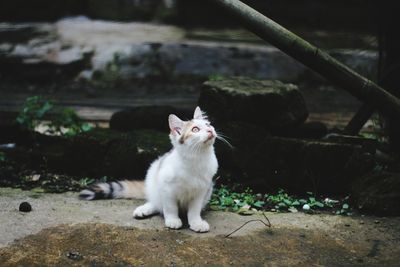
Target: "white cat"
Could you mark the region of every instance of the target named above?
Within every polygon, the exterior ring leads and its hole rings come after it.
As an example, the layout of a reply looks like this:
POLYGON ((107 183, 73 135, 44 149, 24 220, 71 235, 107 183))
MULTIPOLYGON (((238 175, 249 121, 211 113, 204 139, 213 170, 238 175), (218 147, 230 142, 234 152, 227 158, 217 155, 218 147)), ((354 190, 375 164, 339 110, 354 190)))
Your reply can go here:
POLYGON ((218 135, 215 130, 199 107, 195 109, 193 120, 183 121, 175 115, 171 114, 168 119, 170 130, 170 137, 173 149, 153 162, 148 170, 144 183, 136 181, 126 181, 97 184, 81 192, 80 197, 89 200, 100 198, 141 198, 145 196, 147 202, 143 205, 136 208, 133 213, 134 218, 141 218, 158 213, 164 214, 165 226, 176 230, 182 226, 182 222, 178 215, 179 210, 187 211, 188 222, 192 230, 198 232, 209 232, 209 224, 201 218, 201 212, 211 197, 213 185, 212 179, 218 168, 218 164, 213 145, 218 135))

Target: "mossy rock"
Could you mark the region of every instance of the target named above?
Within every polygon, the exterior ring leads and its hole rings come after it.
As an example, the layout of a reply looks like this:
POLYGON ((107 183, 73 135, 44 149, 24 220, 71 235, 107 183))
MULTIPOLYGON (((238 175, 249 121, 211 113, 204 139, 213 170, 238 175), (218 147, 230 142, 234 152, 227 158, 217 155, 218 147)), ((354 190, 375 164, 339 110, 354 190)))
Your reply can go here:
POLYGON ((285 84, 279 81, 265 80, 259 80, 243 77, 234 77, 230 78, 223 78, 205 82, 202 87, 199 100, 199 104, 217 124, 221 124, 231 121, 238 121, 255 124, 271 131, 279 131, 300 125, 308 118, 308 112, 303 97, 297 87, 292 84, 285 84))
POLYGON ((256 190, 266 191, 284 188, 292 192, 302 193, 309 191, 327 194, 348 194, 351 190, 352 182, 369 172, 374 167, 374 156, 361 145, 334 142, 330 141, 312 140, 271 136, 236 122, 231 128, 236 135, 232 136, 231 141, 234 148, 230 149, 222 144, 217 144, 216 149, 221 171, 225 174, 229 174, 232 180, 252 187, 257 186, 256 190))
POLYGON ((91 176, 97 176, 101 175, 130 178, 143 179, 147 169, 153 160, 170 149, 170 143, 167 134, 155 131, 148 130, 144 130, 122 133, 103 129, 80 135, 70 140, 70 145, 66 148, 65 155, 67 164, 62 166, 68 166, 75 170, 76 174, 91 176))
POLYGON ((169 134, 150 130, 141 130, 123 133, 118 132, 107 129, 95 129, 89 132, 72 137, 49 136, 33 133, 30 139, 32 143, 19 146, 16 150, 10 151, 7 155, 11 160, 18 163, 26 170, 41 170, 78 177, 94 177, 94 178, 106 176, 122 179, 143 179, 150 164, 154 159, 168 151, 171 147, 168 135, 169 134))

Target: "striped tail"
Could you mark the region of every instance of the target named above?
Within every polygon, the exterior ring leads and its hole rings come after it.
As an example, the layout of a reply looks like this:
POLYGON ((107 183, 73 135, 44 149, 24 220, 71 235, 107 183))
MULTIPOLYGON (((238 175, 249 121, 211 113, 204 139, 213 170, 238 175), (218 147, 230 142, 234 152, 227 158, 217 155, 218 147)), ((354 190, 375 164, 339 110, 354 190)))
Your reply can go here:
POLYGON ((143 199, 145 198, 144 181, 130 181, 124 180, 126 181, 120 181, 104 183, 98 183, 93 185, 88 188, 81 191, 78 197, 83 200, 109 199, 120 198, 128 198, 143 199))

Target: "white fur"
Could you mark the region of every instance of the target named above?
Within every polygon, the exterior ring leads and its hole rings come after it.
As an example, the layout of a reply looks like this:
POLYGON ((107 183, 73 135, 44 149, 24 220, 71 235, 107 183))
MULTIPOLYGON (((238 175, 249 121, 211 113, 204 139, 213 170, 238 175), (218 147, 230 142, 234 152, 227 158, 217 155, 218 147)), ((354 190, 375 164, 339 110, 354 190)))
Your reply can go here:
POLYGON ((218 169, 218 165, 213 146, 216 135, 214 128, 209 123, 199 108, 196 108, 194 119, 190 122, 184 122, 174 115, 170 115, 169 120, 171 131, 170 138, 174 148, 168 153, 153 162, 148 170, 145 181, 145 190, 147 203, 135 209, 132 216, 139 218, 147 216, 158 212, 163 214, 165 219, 165 225, 170 228, 177 229, 182 226, 182 222, 178 215, 178 210, 186 210, 190 227, 193 231, 200 232, 206 232, 210 229, 207 222, 201 218, 201 211, 207 203, 211 196, 213 183, 212 179, 218 169), (191 131, 191 136, 182 143, 179 141, 183 134, 184 127, 190 124, 199 127, 201 130, 195 133, 191 131))

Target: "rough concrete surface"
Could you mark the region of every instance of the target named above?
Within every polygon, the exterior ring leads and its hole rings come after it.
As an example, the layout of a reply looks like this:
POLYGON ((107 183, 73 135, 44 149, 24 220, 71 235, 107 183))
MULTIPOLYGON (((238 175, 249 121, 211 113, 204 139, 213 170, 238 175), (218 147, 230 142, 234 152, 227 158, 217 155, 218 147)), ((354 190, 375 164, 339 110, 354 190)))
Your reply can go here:
POLYGON ((227 239, 225 235, 233 231, 249 220, 265 220, 262 215, 242 216, 227 212, 205 212, 205 217, 211 225, 211 232, 204 234, 195 233, 186 228, 173 231, 164 228, 162 219, 159 215, 143 220, 134 220, 131 215, 134 208, 144 201, 138 200, 109 200, 89 202, 77 200, 77 193, 48 194, 5 188, 0 190, 0 266, 201 266, 205 265, 218 266, 397 266, 400 259, 400 218, 383 218, 355 216, 350 217, 326 215, 309 215, 302 213, 266 213, 273 227, 269 228, 256 221, 248 224, 227 239), (18 211, 19 203, 28 201, 32 206, 32 211, 27 213, 18 211))

